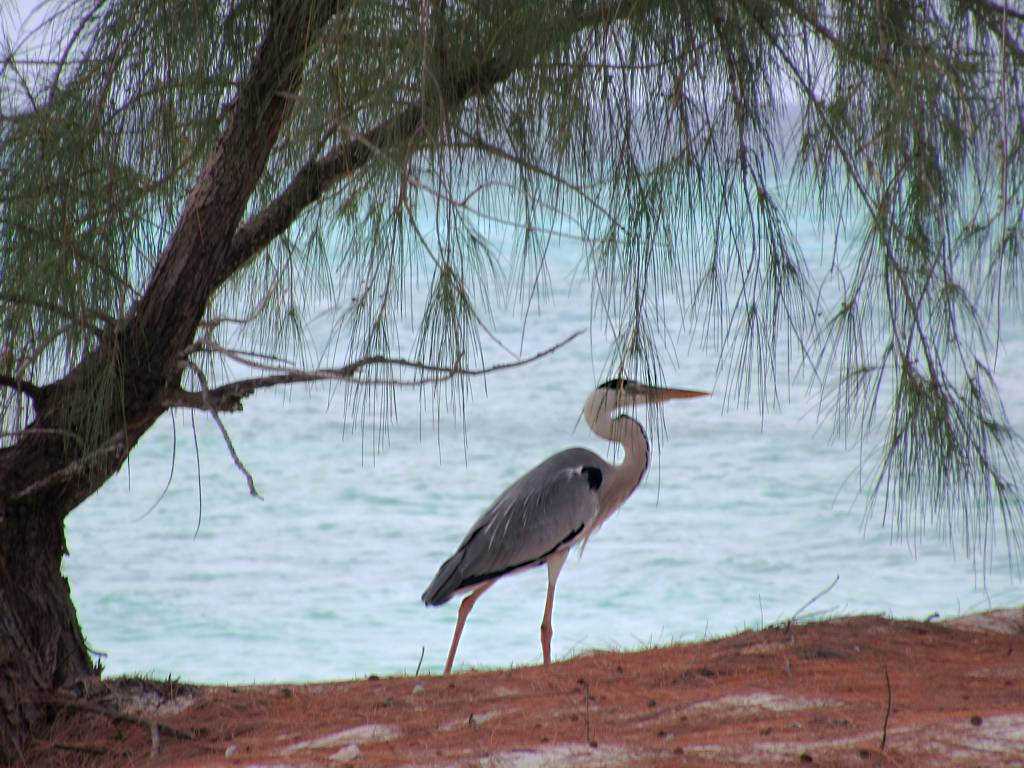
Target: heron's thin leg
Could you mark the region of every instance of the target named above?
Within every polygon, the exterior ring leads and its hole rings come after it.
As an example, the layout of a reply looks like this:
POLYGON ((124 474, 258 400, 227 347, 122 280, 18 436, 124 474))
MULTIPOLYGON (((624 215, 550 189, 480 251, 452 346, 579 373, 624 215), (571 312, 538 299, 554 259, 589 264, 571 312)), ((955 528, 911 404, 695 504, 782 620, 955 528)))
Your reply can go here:
POLYGON ((476 600, 490 587, 493 582, 488 582, 483 584, 464 598, 459 608, 457 622, 445 668, 444 673, 446 675, 450 674, 453 664, 457 648, 463 629, 466 620, 476 600))
POLYGON ((545 666, 550 665, 550 643, 553 632, 551 621, 552 617, 554 592, 558 577, 569 550, 564 550, 549 557, 547 561, 548 569, 548 584, 545 609, 540 631, 542 648, 545 666))

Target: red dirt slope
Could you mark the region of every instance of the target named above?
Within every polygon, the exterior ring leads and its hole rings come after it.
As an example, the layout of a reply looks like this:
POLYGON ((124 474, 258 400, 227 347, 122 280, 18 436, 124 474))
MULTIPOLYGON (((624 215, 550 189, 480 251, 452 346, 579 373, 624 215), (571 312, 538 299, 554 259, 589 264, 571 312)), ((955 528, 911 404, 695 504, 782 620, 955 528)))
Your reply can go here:
MULTIPOLYGON (((463 673, 450 677, 406 677, 292 686, 188 687, 147 693, 150 709, 118 722, 77 705, 65 710, 49 735, 25 755, 25 764, 45 768, 61 766, 119 767, 366 766, 537 768, 544 766, 705 766, 745 765, 904 766, 1024 766, 1024 609, 1010 609, 939 623, 896 621, 870 616, 746 632, 722 639, 629 653, 589 653, 551 666, 463 673), (146 720, 172 727, 154 739, 146 720)), ((110 684, 87 706, 125 709, 131 690, 138 704, 141 683, 110 684)))

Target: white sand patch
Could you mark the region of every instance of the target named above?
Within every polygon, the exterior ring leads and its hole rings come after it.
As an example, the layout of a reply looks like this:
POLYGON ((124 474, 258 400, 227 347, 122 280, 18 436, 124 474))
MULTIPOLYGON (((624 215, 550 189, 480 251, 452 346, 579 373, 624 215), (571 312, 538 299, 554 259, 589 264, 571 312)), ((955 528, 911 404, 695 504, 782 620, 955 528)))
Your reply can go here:
POLYGON ((841 706, 841 702, 837 702, 821 699, 810 699, 799 697, 793 697, 763 692, 754 692, 749 694, 733 695, 696 703, 686 708, 689 712, 718 711, 725 709, 731 709, 739 711, 758 711, 785 712, 824 708, 825 707, 841 706))
MULTIPOLYGON (((924 727, 908 726, 888 729, 887 751, 897 755, 914 755, 913 765, 923 768, 948 768, 952 766, 1024 766, 1024 715, 1001 715, 983 718, 977 727, 966 720, 963 725, 946 723, 924 727)), ((723 763, 765 766, 792 765, 804 753, 816 760, 822 759, 829 764, 840 756, 848 757, 851 764, 860 764, 861 758, 856 753, 858 745, 871 744, 874 752, 877 748, 880 728, 830 740, 762 742, 742 746, 713 744, 696 745, 685 748, 685 753, 705 759, 719 760, 723 763)))
POLYGON ((300 751, 338 747, 342 745, 391 740, 399 736, 399 730, 394 726, 379 724, 367 724, 313 739, 299 742, 283 749, 278 754, 282 756, 290 755, 300 751))
POLYGON ((355 744, 350 744, 331 755, 329 759, 338 762, 347 762, 357 759, 361 753, 359 747, 355 744))
POLYGON ((969 677, 983 679, 992 679, 1005 681, 1009 681, 1015 678, 1019 678, 1024 677, 1024 664, 1009 664, 1002 666, 993 666, 979 669, 968 674, 969 677))
POLYGON ((383 724, 369 724, 355 727, 346 730, 337 735, 342 736, 347 741, 358 744, 360 743, 391 740, 397 738, 400 733, 399 729, 395 726, 383 724))
POLYGON ((966 763, 988 764, 995 759, 1018 758, 1021 762, 1013 764, 1024 765, 1024 715, 1001 715, 982 718, 981 724, 975 726, 966 721, 963 725, 947 726, 939 732, 932 731, 919 735, 927 737, 919 740, 915 747, 928 754, 957 764, 966 763))
POLYGON ((638 761, 641 756, 634 753, 629 754, 620 747, 592 747, 582 744, 563 744, 532 750, 518 750, 499 753, 483 759, 477 764, 482 768, 573 768, 577 767, 596 768, 619 768, 623 766, 642 764, 638 761))
POLYGON ((962 630, 975 631, 986 631, 1012 635, 1024 634, 1024 609, 1020 608, 994 610, 983 613, 967 615, 944 621, 948 625, 962 630))

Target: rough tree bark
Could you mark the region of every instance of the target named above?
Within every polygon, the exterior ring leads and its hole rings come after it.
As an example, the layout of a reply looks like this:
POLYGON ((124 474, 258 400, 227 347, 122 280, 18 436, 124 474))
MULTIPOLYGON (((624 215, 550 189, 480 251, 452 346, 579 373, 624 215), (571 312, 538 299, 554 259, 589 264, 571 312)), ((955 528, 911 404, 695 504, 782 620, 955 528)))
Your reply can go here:
MULTIPOLYGON (((371 161, 377 151, 419 140, 427 105, 406 107, 361 137, 339 145, 301 168, 274 201, 244 224, 241 219, 290 111, 310 51, 324 26, 342 5, 341 0, 298 0, 279 4, 229 114, 224 131, 196 181, 179 220, 142 295, 130 313, 105 330, 95 349, 59 380, 46 385, 0 380, 32 400, 35 420, 14 445, 0 449, 0 763, 16 761, 34 728, 48 720, 47 694, 97 674, 80 629, 60 563, 65 552, 64 519, 118 470, 138 440, 169 406, 202 407, 204 395, 181 390, 186 354, 213 293, 334 185, 371 161), (121 397, 106 404, 95 400, 99 380, 113 368, 122 387, 121 397), (90 450, 80 447, 86 416, 94 431, 99 420, 101 435, 90 450)), ((541 53, 508 36, 488 57, 472 52, 435 73, 446 109, 457 109, 471 97, 485 94, 541 53)), ((553 30, 543 45, 553 47, 578 32, 639 11, 641 4, 610 3, 605 10, 565 17, 563 27, 553 30)), ((216 392, 224 410, 234 410, 255 388, 243 382, 216 392)))
POLYGON ((2 756, 9 761, 16 756, 30 725, 42 719, 47 706, 38 700, 38 694, 59 687, 70 687, 83 678, 95 674, 70 597, 69 586, 61 574, 61 560, 64 553, 63 517, 53 514, 38 514, 26 508, 0 510, 0 643, 0 706, 4 727, 2 756))

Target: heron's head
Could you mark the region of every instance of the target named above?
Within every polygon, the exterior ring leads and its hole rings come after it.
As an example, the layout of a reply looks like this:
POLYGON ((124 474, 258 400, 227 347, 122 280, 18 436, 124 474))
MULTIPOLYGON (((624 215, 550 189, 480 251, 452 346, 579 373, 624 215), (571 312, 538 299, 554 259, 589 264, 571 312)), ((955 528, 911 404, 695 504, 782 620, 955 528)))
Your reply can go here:
POLYGON ((611 411, 633 407, 638 405, 662 403, 670 400, 694 398, 709 396, 709 392, 695 390, 650 386, 622 377, 603 382, 594 392, 592 398, 599 400, 602 408, 611 411))
POLYGON ((617 410, 633 410, 636 406, 662 403, 670 400, 703 397, 711 394, 704 391, 650 386, 629 379, 617 378, 605 382, 595 389, 588 398, 584 408, 584 415, 590 427, 600 434, 607 430, 597 425, 603 422, 607 422, 617 410))

